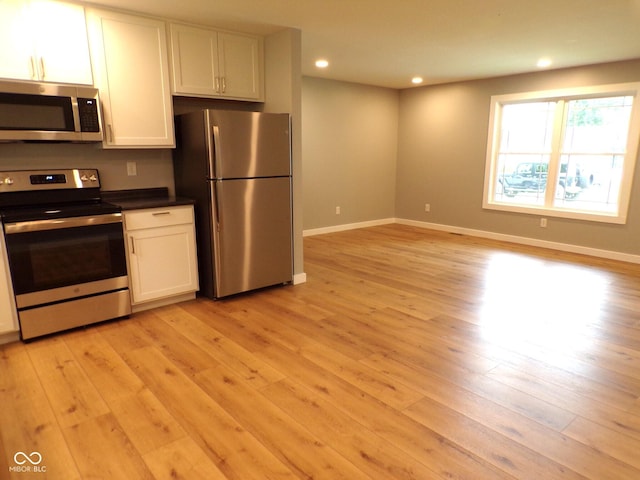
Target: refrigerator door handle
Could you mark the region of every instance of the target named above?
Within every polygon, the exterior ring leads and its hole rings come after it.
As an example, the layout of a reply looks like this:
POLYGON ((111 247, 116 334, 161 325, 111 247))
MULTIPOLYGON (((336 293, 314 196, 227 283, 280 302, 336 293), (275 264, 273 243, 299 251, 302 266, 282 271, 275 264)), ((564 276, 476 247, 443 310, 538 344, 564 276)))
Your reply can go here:
POLYGON ((220 176, 221 149, 220 148, 220 135, 219 126, 215 125, 212 127, 213 133, 213 141, 214 145, 213 154, 213 158, 210 158, 210 168, 214 178, 219 178, 220 176))

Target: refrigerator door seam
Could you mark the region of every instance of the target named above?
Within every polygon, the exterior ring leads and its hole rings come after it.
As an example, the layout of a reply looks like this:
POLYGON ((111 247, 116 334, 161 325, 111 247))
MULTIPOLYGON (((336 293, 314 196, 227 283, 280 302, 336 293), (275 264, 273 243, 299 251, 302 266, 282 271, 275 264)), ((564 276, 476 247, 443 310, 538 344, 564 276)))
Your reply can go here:
POLYGON ((213 263, 214 283, 213 287, 214 297, 218 297, 221 279, 221 273, 219 268, 220 262, 220 205, 218 197, 218 189, 215 181, 210 181, 210 192, 214 217, 211 226, 211 232, 213 256, 213 263))

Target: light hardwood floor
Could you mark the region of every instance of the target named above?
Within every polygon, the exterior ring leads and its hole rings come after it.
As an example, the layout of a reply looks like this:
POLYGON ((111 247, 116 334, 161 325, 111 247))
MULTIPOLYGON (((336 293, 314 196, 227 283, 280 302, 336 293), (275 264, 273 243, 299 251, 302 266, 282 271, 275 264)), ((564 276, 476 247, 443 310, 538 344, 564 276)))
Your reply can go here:
POLYGON ((631 480, 640 478, 640 275, 638 266, 393 225, 305 238, 306 284, 270 289, 217 302, 201 299, 134 315, 130 318, 27 343, 15 343, 0 348, 0 479, 259 479, 471 479, 554 479, 631 480), (25 457, 36 460, 41 455, 37 473, 25 457), (14 472, 19 461, 32 472, 14 472))

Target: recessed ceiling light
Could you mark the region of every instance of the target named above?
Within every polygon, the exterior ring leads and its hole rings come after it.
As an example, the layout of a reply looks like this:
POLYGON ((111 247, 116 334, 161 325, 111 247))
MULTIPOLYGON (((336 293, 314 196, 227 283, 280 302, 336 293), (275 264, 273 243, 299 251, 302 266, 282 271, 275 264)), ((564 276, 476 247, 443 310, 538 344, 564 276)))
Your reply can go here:
POLYGON ((319 68, 327 68, 329 64, 329 62, 325 59, 320 59, 315 62, 315 66, 319 68))
POLYGON ((418 76, 414 77, 413 77, 411 81, 414 84, 421 84, 423 82, 423 78, 418 76))
POLYGON ((550 66, 552 62, 551 61, 550 59, 546 58, 542 58, 538 60, 537 65, 540 68, 546 68, 550 66))

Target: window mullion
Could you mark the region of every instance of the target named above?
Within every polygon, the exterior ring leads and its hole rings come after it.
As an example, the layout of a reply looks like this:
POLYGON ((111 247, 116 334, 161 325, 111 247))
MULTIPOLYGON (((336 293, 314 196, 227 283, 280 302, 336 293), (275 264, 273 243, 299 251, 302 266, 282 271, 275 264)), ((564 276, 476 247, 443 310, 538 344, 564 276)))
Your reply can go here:
POLYGON ((545 207, 553 207, 555 195, 558 183, 558 177, 560 169, 560 164, 562 144, 565 132, 566 118, 566 108, 567 102, 564 100, 557 100, 554 112, 554 120, 551 145, 551 150, 549 160, 548 173, 545 194, 545 207))

